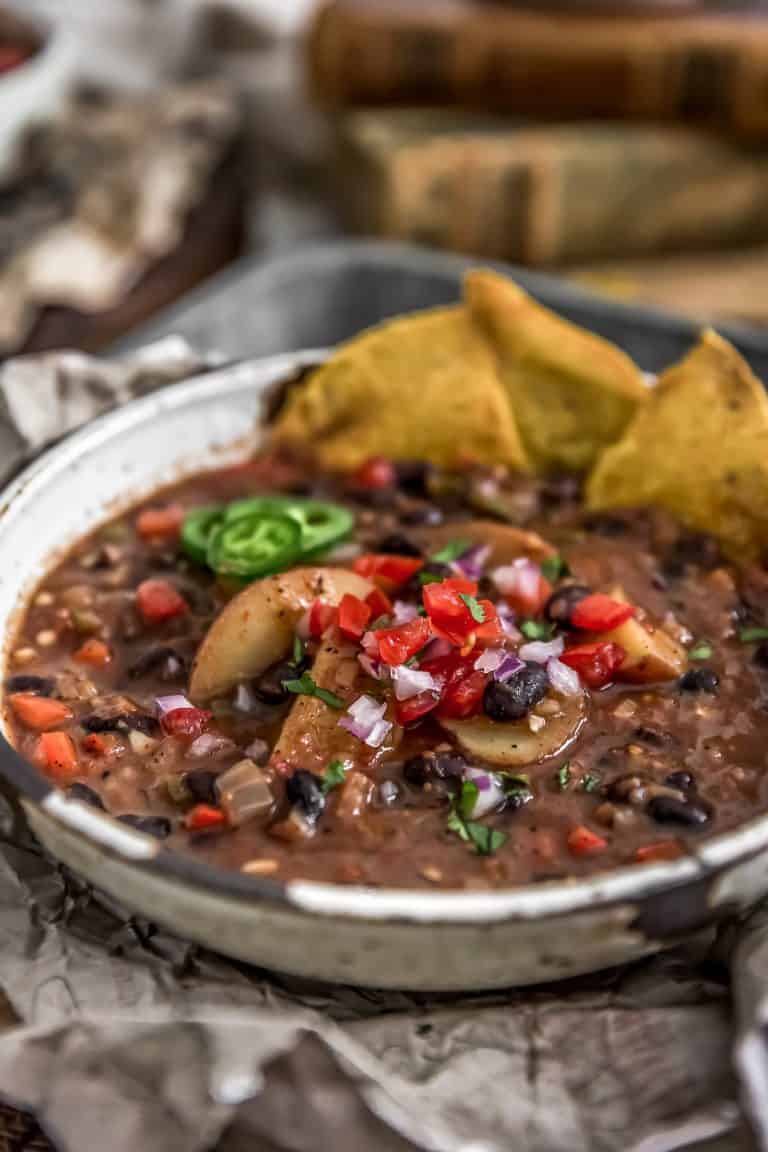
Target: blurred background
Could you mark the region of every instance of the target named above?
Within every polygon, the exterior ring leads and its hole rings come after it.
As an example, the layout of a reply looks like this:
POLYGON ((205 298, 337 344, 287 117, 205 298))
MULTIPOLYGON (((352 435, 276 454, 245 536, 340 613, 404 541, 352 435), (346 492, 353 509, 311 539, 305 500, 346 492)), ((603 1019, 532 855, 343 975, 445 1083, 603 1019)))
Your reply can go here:
POLYGON ((0 356, 64 345, 99 351, 238 257, 262 257, 311 239, 363 233, 555 271, 626 300, 669 306, 699 318, 768 323, 768 11, 764 4, 647 0, 630 4, 565 2, 517 4, 487 0, 15 0, 0 0, 0 356))

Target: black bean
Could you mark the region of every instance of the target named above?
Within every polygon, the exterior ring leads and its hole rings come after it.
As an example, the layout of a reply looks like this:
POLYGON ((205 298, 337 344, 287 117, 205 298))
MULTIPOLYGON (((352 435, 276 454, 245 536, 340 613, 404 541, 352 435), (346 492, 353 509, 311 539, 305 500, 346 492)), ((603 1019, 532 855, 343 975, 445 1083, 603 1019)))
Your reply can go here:
POLYGON ((691 692, 705 692, 713 694, 717 692, 719 682, 719 678, 713 670, 706 668, 688 669, 678 681, 678 686, 682 691, 691 692))
POLYGON ((517 811, 524 807, 534 799, 533 793, 528 787, 520 787, 519 785, 505 790, 505 797, 501 810, 506 812, 517 811))
POLYGON ((683 770, 679 770, 669 774, 664 781, 666 785, 684 792, 690 791, 696 789, 696 784, 694 776, 689 771, 683 770))
POLYGON ((646 726, 637 726, 633 732, 633 739, 639 742, 647 744, 656 747, 661 747, 668 743, 672 739, 669 733, 656 730, 646 726))
POLYGON ((105 810, 105 806, 100 796, 92 788, 85 784, 80 782, 76 782, 71 785, 67 791, 67 796, 71 799, 80 801, 101 810, 105 810))
POLYGON ((395 468, 397 480, 397 486, 403 491, 414 496, 425 496, 430 494, 430 481, 434 473, 434 468, 429 462, 422 460, 404 460, 395 462, 395 468))
POLYGON ((648 802, 647 811, 651 818, 660 823, 673 823, 691 826, 703 825, 712 818, 713 812, 712 807, 702 800, 694 799, 679 800, 673 797, 663 795, 654 797, 648 802))
POLYGON ((196 769, 185 773, 183 777, 183 783, 192 799, 197 803, 203 803, 216 806, 220 803, 216 788, 217 774, 205 769, 196 769))
POLYGON ((753 660, 760 668, 768 668, 768 642, 764 641, 757 646, 753 654, 753 660))
POLYGON ((150 735, 156 732, 160 726, 157 719, 147 714, 138 713, 121 713, 109 716, 104 716, 94 713, 82 717, 79 722, 85 731, 92 733, 102 733, 135 730, 150 735))
POLYGON ((166 681, 174 679, 182 675, 185 670, 185 660, 170 646, 153 646, 144 651, 128 668, 127 673, 130 679, 140 679, 154 672, 159 672, 161 680, 166 681))
POLYGON ((532 707, 543 699, 547 693, 549 685, 547 673, 543 666, 533 663, 527 663, 524 668, 515 674, 506 682, 490 681, 484 692, 483 703, 485 714, 495 721, 513 721, 521 719, 529 712, 532 707))
POLYGON ((570 627, 571 616, 576 605, 591 594, 591 590, 585 586, 576 584, 570 584, 561 587, 554 592, 547 601, 544 608, 544 614, 547 619, 564 627, 570 627))
POLYGON ((303 661, 300 665, 288 660, 283 660, 276 663, 266 670, 253 686, 256 697, 263 703, 270 705, 277 705, 285 702, 291 695, 283 686, 284 681, 296 679, 300 677, 307 663, 303 661))
POLYGON ((378 542, 376 551, 380 553, 418 557, 422 555, 421 549, 404 534, 395 532, 387 535, 378 542))
POLYGON ((149 816, 130 814, 118 816, 119 821, 136 830, 159 839, 166 839, 171 833, 172 827, 171 822, 168 818, 156 816, 149 816))
POLYGON ((6 681, 5 688, 8 693, 30 693, 44 697, 52 696, 56 687, 54 678, 20 674, 11 677, 6 681))
POLYGON ((429 782, 439 781, 443 782, 459 780, 468 766, 466 759, 458 753, 438 753, 430 751, 413 757, 406 762, 403 768, 403 776, 413 787, 422 788, 429 782))
POLYGON ((291 805, 297 808, 306 820, 311 823, 316 823, 325 808, 326 799, 319 778, 310 771, 298 768, 286 782, 286 794, 291 805))

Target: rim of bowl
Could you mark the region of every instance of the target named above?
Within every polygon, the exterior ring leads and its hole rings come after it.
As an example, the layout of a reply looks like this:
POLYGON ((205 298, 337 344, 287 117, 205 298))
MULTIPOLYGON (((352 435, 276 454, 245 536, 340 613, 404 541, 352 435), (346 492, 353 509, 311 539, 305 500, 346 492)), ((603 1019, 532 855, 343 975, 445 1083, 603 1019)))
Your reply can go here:
MULTIPOLYGON (((291 905, 306 912, 370 920, 393 920, 462 924, 516 919, 540 919, 591 908, 642 901, 653 895, 706 879, 747 860, 768 847, 768 814, 757 815, 734 829, 708 838, 680 859, 655 864, 619 866, 590 876, 482 891, 402 889, 333 884, 308 880, 282 881, 229 870, 175 850, 124 825, 99 810, 70 799, 18 753, 0 729, 0 772, 24 797, 69 830, 138 867, 159 873, 173 881, 192 884, 233 899, 254 898, 291 905)), ((87 459, 89 452, 125 429, 215 396, 224 377, 233 391, 267 388, 328 355, 324 348, 300 352, 250 360, 173 383, 97 418, 42 453, 0 492, 0 547, 6 522, 24 511, 25 496, 52 482, 73 461, 87 459), (234 371, 243 375, 240 381, 230 379, 234 371)), ((7 636, 0 637, 4 672, 7 636)), ((31 589, 18 589, 26 605, 31 589)))

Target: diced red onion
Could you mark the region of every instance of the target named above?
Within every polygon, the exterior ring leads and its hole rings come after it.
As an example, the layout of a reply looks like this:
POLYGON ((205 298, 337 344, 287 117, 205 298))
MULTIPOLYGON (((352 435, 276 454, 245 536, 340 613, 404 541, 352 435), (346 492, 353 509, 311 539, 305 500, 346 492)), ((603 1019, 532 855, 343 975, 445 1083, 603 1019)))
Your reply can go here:
POLYGON ((228 754, 236 749, 235 743, 226 737, 212 733, 204 733, 192 742, 187 750, 187 755, 194 758, 205 758, 228 754))
POLYGON ((390 673, 394 686, 394 692, 397 699, 401 701, 409 699, 423 692, 440 692, 443 683, 427 672, 421 671, 403 664, 392 668, 390 673))
POLYGON ((564 651, 564 641, 562 637, 558 637, 549 641, 534 641, 524 644, 519 650, 519 655, 522 660, 543 664, 552 658, 557 658, 564 651))
POLYGON ((490 574, 491 579, 500 592, 504 595, 516 594, 525 600, 535 600, 539 593, 541 574, 540 567, 528 558, 518 558, 510 564, 496 568, 490 574))
POLYGON ((442 658, 450 654, 453 650, 451 643, 443 637, 435 637, 426 645, 420 658, 420 663, 442 658))
POLYGON ((379 648, 377 636, 375 631, 366 631, 361 638, 361 647, 366 654, 373 659, 378 659, 379 655, 379 648))
POLYGON ((493 678, 497 681, 504 683, 526 666, 516 653, 507 653, 505 658, 493 674, 493 678))
POLYGON ((310 611, 308 608, 298 620, 296 626, 296 633, 299 638, 304 641, 308 640, 310 637, 310 611))
POLYGON ((487 673, 494 673, 499 667, 507 655, 506 649, 496 647, 486 648, 476 660, 474 664, 475 670, 487 673))
POLYGON ((478 544, 471 547, 454 561, 450 565, 451 569, 459 575, 471 580, 476 581, 482 577, 485 565, 491 553, 491 549, 489 545, 478 544))
POLYGON ((155 705, 157 712, 160 717, 164 716, 173 711, 189 709, 194 709, 192 703, 183 695, 178 694, 156 698, 155 705))
POLYGON ((399 626, 410 622, 418 617, 418 609, 416 605, 400 600, 396 600, 393 605, 392 619, 395 626, 399 626))
POLYGON ((372 748, 376 748, 381 746, 392 727, 392 723, 384 718, 387 704, 367 695, 362 695, 356 699, 347 712, 339 721, 339 725, 372 748))
POLYGON ((516 617, 516 613, 506 601, 502 600, 496 604, 497 615, 503 631, 506 637, 514 641, 518 641, 522 639, 522 634, 515 625, 516 617))
POLYGON ((551 657, 547 662, 546 670, 553 689, 560 694, 567 696, 581 695, 582 689, 578 673, 555 657, 551 657))
POLYGON ((371 658, 366 652, 360 652, 357 657, 358 662, 365 673, 374 679, 379 680, 384 679, 387 674, 387 668, 381 661, 371 658))
POLYGON ((501 777, 497 774, 469 766, 464 773, 465 779, 472 781, 479 790, 472 811, 468 815, 473 819, 478 819, 500 808, 505 799, 505 795, 501 777))

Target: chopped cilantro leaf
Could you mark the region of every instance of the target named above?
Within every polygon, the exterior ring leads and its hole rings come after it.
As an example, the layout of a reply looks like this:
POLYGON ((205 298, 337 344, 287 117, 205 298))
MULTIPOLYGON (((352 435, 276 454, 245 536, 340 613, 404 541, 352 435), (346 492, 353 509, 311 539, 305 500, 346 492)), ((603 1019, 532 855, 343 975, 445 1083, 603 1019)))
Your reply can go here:
POLYGON ((556 774, 556 779, 558 786, 561 791, 566 791, 571 781, 571 776, 570 763, 566 761, 558 770, 556 774))
POLYGON ((713 653, 713 647, 707 642, 699 642, 694 647, 689 650, 689 659, 697 661, 701 661, 709 659, 713 653))
POLYGON ((540 565, 541 571, 543 575, 550 583, 554 583, 563 578, 572 574, 568 564, 558 553, 552 556, 545 558, 540 565))
POLYGON ((305 672, 300 678, 282 681, 282 685, 289 693, 316 697, 334 709, 341 710, 345 709, 345 703, 337 696, 331 692, 318 686, 309 673, 305 672))
POLYGON ((448 816, 447 825, 447 829, 459 836, 463 841, 469 841, 469 835, 466 829, 464 821, 453 808, 448 816))
POLYGON ((485 622, 486 616, 485 610, 482 605, 478 602, 476 598, 465 593, 459 593, 461 599, 469 610, 474 621, 481 624, 485 622))
POLYGON ((418 581, 421 586, 425 586, 432 583, 442 582, 443 578, 441 575, 427 571, 421 571, 418 575, 418 581))
POLYGON ((471 546, 470 541, 460 538, 456 538, 451 540, 441 549, 428 558, 436 563, 449 564, 456 560, 468 550, 471 546))
POLYGON ((346 770, 341 761, 333 760, 328 766, 322 777, 321 788, 324 794, 327 794, 343 783, 346 777, 346 770))
POLYGON ((388 615, 383 614, 367 625, 367 631, 375 631, 380 629, 389 627, 390 619, 388 615))
POLYGON ((551 638, 554 630, 554 625, 548 622, 530 619, 526 619, 519 624, 520 630, 527 639, 532 640, 547 640, 551 638))
POLYGON ((506 842, 507 838, 506 834, 498 830, 474 821, 466 821, 465 825, 469 838, 475 847, 478 855, 491 856, 506 842))
POLYGON ((293 660, 294 664, 299 665, 303 660, 305 652, 304 643, 298 635, 295 635, 293 642, 293 660))
POLYGON ((768 627, 763 627, 755 626, 742 629, 739 633, 739 640, 743 643, 751 643, 768 639, 768 627))
POLYGON ((595 791, 600 787, 601 779, 597 774, 591 773, 586 773, 579 779, 579 789, 584 792, 591 793, 595 791))
POLYGON ((468 780, 463 780, 457 807, 460 817, 465 820, 470 818, 474 810, 479 793, 478 785, 474 781, 468 780))

